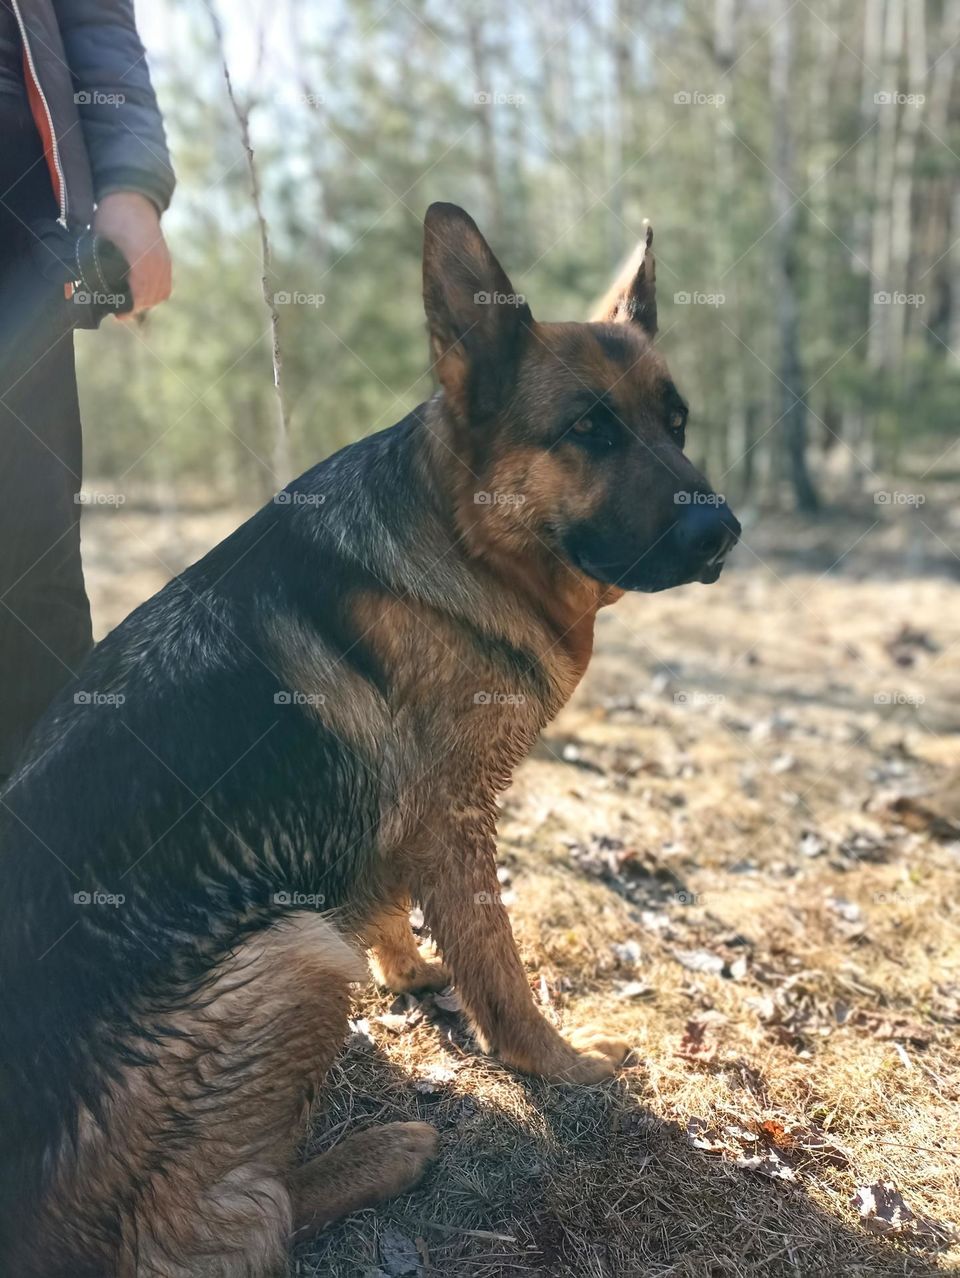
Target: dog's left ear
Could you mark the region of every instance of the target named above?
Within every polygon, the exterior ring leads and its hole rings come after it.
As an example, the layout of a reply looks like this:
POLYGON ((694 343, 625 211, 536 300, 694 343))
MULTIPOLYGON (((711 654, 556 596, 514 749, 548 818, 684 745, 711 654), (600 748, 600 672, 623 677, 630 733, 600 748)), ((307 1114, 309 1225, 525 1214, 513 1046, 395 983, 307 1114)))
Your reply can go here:
POLYGON ((461 420, 472 421, 497 411, 533 316, 523 297, 519 296, 474 222, 462 208, 448 203, 433 203, 427 211, 424 224, 423 295, 434 367, 449 402, 461 420))
POLYGON ((645 236, 619 273, 613 284, 590 316, 590 322, 637 323, 651 339, 656 335, 657 327, 655 260, 652 248, 653 236, 652 226, 645 222, 645 236))

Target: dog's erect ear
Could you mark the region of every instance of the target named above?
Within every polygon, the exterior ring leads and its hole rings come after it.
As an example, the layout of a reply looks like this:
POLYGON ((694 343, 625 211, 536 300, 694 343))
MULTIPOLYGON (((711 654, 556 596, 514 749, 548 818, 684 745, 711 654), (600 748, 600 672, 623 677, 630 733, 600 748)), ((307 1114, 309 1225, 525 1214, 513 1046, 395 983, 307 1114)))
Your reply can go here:
POLYGON ((475 223, 464 210, 450 203, 433 203, 427 211, 424 224, 423 295, 433 361, 439 380, 454 411, 465 421, 494 413, 510 381, 525 334, 533 319, 523 297, 518 295, 475 223))
POLYGON ((645 236, 619 273, 612 286, 590 316, 591 322, 636 323, 653 339, 657 329, 655 262, 652 246, 653 238, 652 226, 645 222, 645 236))

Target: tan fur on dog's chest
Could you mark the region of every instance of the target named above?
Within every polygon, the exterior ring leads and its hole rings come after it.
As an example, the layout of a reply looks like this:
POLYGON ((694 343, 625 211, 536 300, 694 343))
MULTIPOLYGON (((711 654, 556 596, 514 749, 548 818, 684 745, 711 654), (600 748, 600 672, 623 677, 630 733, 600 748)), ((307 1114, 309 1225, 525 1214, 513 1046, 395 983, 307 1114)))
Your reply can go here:
POLYGON ((403 841, 411 832, 408 826, 435 825, 445 821, 451 807, 471 806, 492 814, 497 794, 508 785, 511 773, 575 688, 586 662, 574 662, 568 649, 553 638, 546 627, 533 619, 522 629, 514 622, 508 634, 481 634, 420 603, 368 595, 355 599, 353 614, 371 651, 390 674, 389 786, 395 787, 407 817, 393 833, 403 841))

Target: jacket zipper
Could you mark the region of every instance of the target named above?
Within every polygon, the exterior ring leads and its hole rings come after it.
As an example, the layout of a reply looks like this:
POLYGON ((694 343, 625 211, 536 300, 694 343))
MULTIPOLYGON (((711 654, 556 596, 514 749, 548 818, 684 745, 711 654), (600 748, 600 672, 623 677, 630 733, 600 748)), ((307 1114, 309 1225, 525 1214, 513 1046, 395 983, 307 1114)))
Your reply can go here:
POLYGON ((18 0, 11 0, 13 12, 18 24, 27 62, 32 79, 46 116, 50 136, 52 157, 58 181, 59 222, 66 228, 67 224, 67 194, 65 178, 51 111, 39 79, 29 42, 27 31, 20 10, 18 0))

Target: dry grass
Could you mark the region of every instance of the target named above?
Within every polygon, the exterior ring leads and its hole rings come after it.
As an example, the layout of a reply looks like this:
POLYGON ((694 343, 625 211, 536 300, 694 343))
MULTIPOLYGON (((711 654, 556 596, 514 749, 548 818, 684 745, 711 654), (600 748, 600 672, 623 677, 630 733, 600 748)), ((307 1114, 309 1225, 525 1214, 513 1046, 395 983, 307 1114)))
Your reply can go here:
MULTIPOLYGON (((415 1193, 341 1223, 296 1257, 291 1273, 340 1277, 415 1274, 471 1278, 524 1274, 757 1278, 781 1275, 924 1275, 957 1270, 960 1248, 867 1233, 849 1200, 857 1186, 891 1180, 916 1214, 960 1226, 960 1070, 956 1051, 960 967, 956 777, 960 756, 960 594, 948 527, 918 541, 892 511, 829 576, 818 576, 874 521, 874 508, 863 520, 825 522, 811 534, 778 521, 778 545, 750 530, 738 564, 717 587, 628 600, 601 617, 595 659, 584 685, 505 797, 501 844, 514 924, 537 997, 560 1026, 594 1023, 625 1034, 636 1047, 630 1067, 609 1086, 573 1090, 521 1079, 476 1054, 457 1015, 407 1000, 382 1024, 394 1001, 368 988, 357 1007, 369 1030, 355 1034, 330 1080, 312 1148, 325 1148, 353 1125, 418 1117, 436 1123, 443 1136, 440 1162, 415 1193), (773 1180, 736 1165, 736 1152, 765 1152, 776 1137, 751 1141, 764 1121, 822 1132, 843 1152, 781 1150, 796 1179, 773 1180), (890 801, 920 793, 932 796, 895 814, 890 801), (698 1149, 687 1135, 692 1118, 706 1135, 698 1149), (903 624, 918 632, 897 646, 903 624)), ((167 574, 155 558, 155 520, 124 511, 88 521, 93 585, 113 583, 101 620, 112 621, 167 574), (107 557, 133 550, 145 577, 126 567, 120 584, 107 557)), ((178 526, 185 560, 222 529, 201 522, 178 526)), ((169 568, 179 567, 179 549, 160 548, 169 568)))

